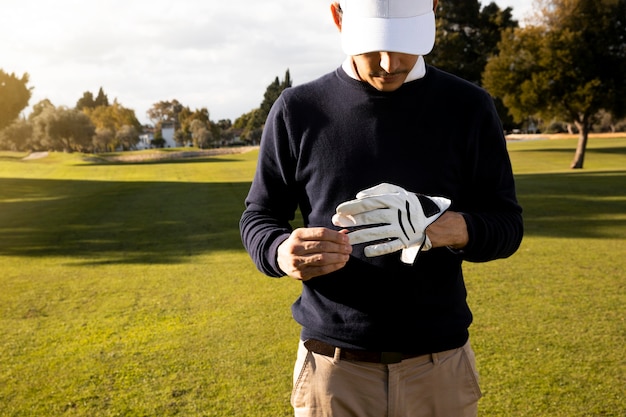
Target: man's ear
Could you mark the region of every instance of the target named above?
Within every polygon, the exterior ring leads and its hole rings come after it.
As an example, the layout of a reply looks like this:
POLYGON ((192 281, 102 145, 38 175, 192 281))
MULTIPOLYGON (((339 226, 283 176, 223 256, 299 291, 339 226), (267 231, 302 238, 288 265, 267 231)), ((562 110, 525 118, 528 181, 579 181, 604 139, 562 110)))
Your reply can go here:
POLYGON ((341 32, 342 26, 342 14, 341 9, 339 3, 335 2, 333 4, 332 2, 330 7, 334 22, 339 31, 341 32))
POLYGON ((433 3, 433 10, 436 12, 437 11, 438 1, 439 0, 434 0, 433 3))

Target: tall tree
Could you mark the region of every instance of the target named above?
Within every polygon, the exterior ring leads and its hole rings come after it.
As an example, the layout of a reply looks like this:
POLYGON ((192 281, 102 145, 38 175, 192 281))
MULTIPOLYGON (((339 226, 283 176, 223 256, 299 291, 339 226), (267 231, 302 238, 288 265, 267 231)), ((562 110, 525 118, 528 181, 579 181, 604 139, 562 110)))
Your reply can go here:
POLYGON ((75 105, 76 110, 90 109, 96 107, 95 101, 92 93, 88 91, 85 91, 82 97, 77 101, 76 106, 75 105))
POLYGON ((619 118, 626 114, 626 84, 623 79, 626 72, 626 0, 543 0, 542 13, 536 24, 510 31, 502 38, 499 55, 488 63, 483 80, 486 87, 493 94, 502 98, 514 117, 519 121, 531 115, 545 119, 560 118, 576 125, 579 132, 579 139, 571 168, 583 169, 588 136, 596 116, 603 109, 619 118))
POLYGON ((107 108, 109 105, 109 101, 107 96, 104 92, 101 86, 95 99, 94 96, 90 91, 85 91, 82 96, 77 102, 75 108, 77 110, 91 109, 102 106, 107 108))
POLYGON ((437 67, 479 85, 481 84, 481 75, 489 57, 497 53, 497 47, 501 34, 505 29, 518 26, 517 21, 513 20, 510 7, 502 10, 493 2, 481 9, 479 0, 440 0, 437 11, 437 31, 436 44, 432 52, 428 56, 428 61, 437 67))
MULTIPOLYGON (((481 8, 481 3, 477 0, 440 0, 437 12, 437 31, 436 44, 433 50, 427 57, 429 63, 441 69, 454 74, 478 85, 482 84, 482 74, 489 58, 498 53, 498 43, 503 32, 508 28, 518 27, 518 22, 512 18, 512 8, 500 9, 498 5, 493 2, 481 8)), ((500 99, 496 98, 495 102, 498 113, 505 129, 513 129, 517 125, 500 99)))
POLYGON ((266 89, 264 94, 264 98, 260 106, 260 113, 256 116, 261 119, 261 125, 265 123, 265 120, 269 114, 271 108, 274 103, 278 98, 283 90, 292 86, 292 83, 289 69, 287 69, 285 74, 285 78, 280 82, 278 75, 275 79, 266 89))
POLYGON ((281 82, 278 75, 274 80, 266 89, 263 99, 259 107, 241 116, 234 122, 233 127, 242 130, 241 138, 254 143, 260 139, 262 130, 271 108, 284 89, 291 87, 293 82, 291 78, 289 69, 286 69, 285 78, 281 82))
POLYGON ((284 81, 283 79, 282 84, 282 86, 281 84, 282 90, 292 87, 292 82, 289 69, 286 70, 284 81))
POLYGON ((104 92, 102 87, 100 87, 97 95, 94 101, 94 103, 96 107, 101 106, 109 106, 109 103, 107 95, 104 92))
POLYGON ((0 130, 9 125, 18 118, 21 111, 27 107, 32 93, 32 88, 27 87, 29 80, 29 76, 26 72, 21 78, 17 77, 14 73, 9 74, 0 69, 0 130))

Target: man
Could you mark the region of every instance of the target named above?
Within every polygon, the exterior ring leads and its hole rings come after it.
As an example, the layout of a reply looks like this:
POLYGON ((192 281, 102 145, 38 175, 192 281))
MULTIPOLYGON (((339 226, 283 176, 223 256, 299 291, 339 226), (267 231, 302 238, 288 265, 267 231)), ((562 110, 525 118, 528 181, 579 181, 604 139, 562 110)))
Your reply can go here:
POLYGON ((257 169, 240 223, 243 242, 260 271, 274 278, 287 275, 302 281, 302 294, 292 307, 293 318, 302 326, 291 401, 297 416, 403 416, 476 416, 480 394, 468 329, 473 317, 467 304, 461 265, 463 261, 481 262, 510 256, 517 250, 523 235, 522 219, 502 129, 490 96, 482 89, 425 64, 424 57, 434 45, 436 0, 345 0, 330 6, 348 58, 339 69, 310 83, 285 90, 270 112, 262 138, 257 169), (305 227, 294 230, 289 225, 299 207, 305 227))

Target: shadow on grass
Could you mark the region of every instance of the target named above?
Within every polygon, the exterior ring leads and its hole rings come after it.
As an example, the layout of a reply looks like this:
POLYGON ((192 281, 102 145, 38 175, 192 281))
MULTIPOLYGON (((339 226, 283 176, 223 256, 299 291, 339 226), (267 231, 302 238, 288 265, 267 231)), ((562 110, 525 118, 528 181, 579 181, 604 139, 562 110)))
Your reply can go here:
POLYGON ((229 162, 235 162, 238 160, 221 157, 219 158, 210 156, 204 157, 194 157, 182 158, 178 157, 170 159, 166 156, 160 159, 154 159, 120 160, 108 159, 96 157, 87 157, 84 163, 75 165, 81 167, 87 167, 91 168, 95 165, 100 166, 115 166, 138 165, 152 165, 175 164, 205 163, 218 162, 222 163, 229 162))
POLYGON ((117 263, 140 264, 163 264, 184 262, 191 256, 219 250, 242 249, 237 225, 250 183, 125 182, 27 179, 0 179, 1 196, 0 209, 0 255, 35 257, 71 257, 76 265, 117 263))
MULTIPOLYGON (((569 155, 574 156, 575 148, 553 147, 551 148, 543 148, 539 149, 533 148, 526 149, 520 148, 515 150, 515 152, 522 153, 528 153, 537 152, 550 154, 551 153, 561 153, 569 155)), ((626 145, 621 147, 604 147, 590 148, 586 150, 586 155, 597 154, 620 155, 626 156, 626 145)))
MULTIPOLYGON (((54 257, 71 259, 72 265, 109 264, 168 264, 185 262, 195 255, 225 250, 243 250, 239 236, 238 223, 249 187, 249 182, 232 183, 127 182, 25 179, 0 179, 0 255, 31 257, 54 257)), ((520 175, 516 177, 519 199, 524 209, 526 235, 575 238, 621 238, 626 232, 626 171, 520 175)))
POLYGON ((626 235, 626 191, 626 171, 594 172, 582 172, 516 175, 516 181, 519 201, 523 208, 527 235, 575 238, 618 238, 626 235))
POLYGON ((603 154, 618 155, 622 155, 626 156, 626 147, 608 147, 604 148, 594 148, 586 151, 592 154, 594 153, 603 154))
POLYGON ((26 153, 20 154, 14 153, 16 154, 6 155, 0 155, 0 162, 6 161, 7 162, 17 162, 23 160, 23 158, 27 155, 26 153))

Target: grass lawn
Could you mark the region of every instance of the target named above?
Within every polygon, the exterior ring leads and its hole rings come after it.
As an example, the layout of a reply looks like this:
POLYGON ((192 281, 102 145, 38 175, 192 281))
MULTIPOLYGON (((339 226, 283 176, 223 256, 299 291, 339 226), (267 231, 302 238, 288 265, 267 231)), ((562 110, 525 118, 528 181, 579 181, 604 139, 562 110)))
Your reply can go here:
MULTIPOLYGON (((0 334, 0 416, 228 416, 275 417, 292 415, 289 399, 299 328, 291 318, 289 308, 301 289, 296 280, 267 278, 258 273, 239 243, 238 221, 255 166, 257 152, 152 162, 114 163, 77 154, 52 154, 46 158, 23 161, 25 155, 0 151, 0 334)), ((465 264, 466 280, 475 320, 471 329, 484 396, 480 404, 480 416, 626 416, 626 138, 591 139, 584 171, 567 170, 575 145, 574 139, 509 142, 521 202, 525 210, 526 236, 518 253, 509 259, 483 264, 465 264)))

